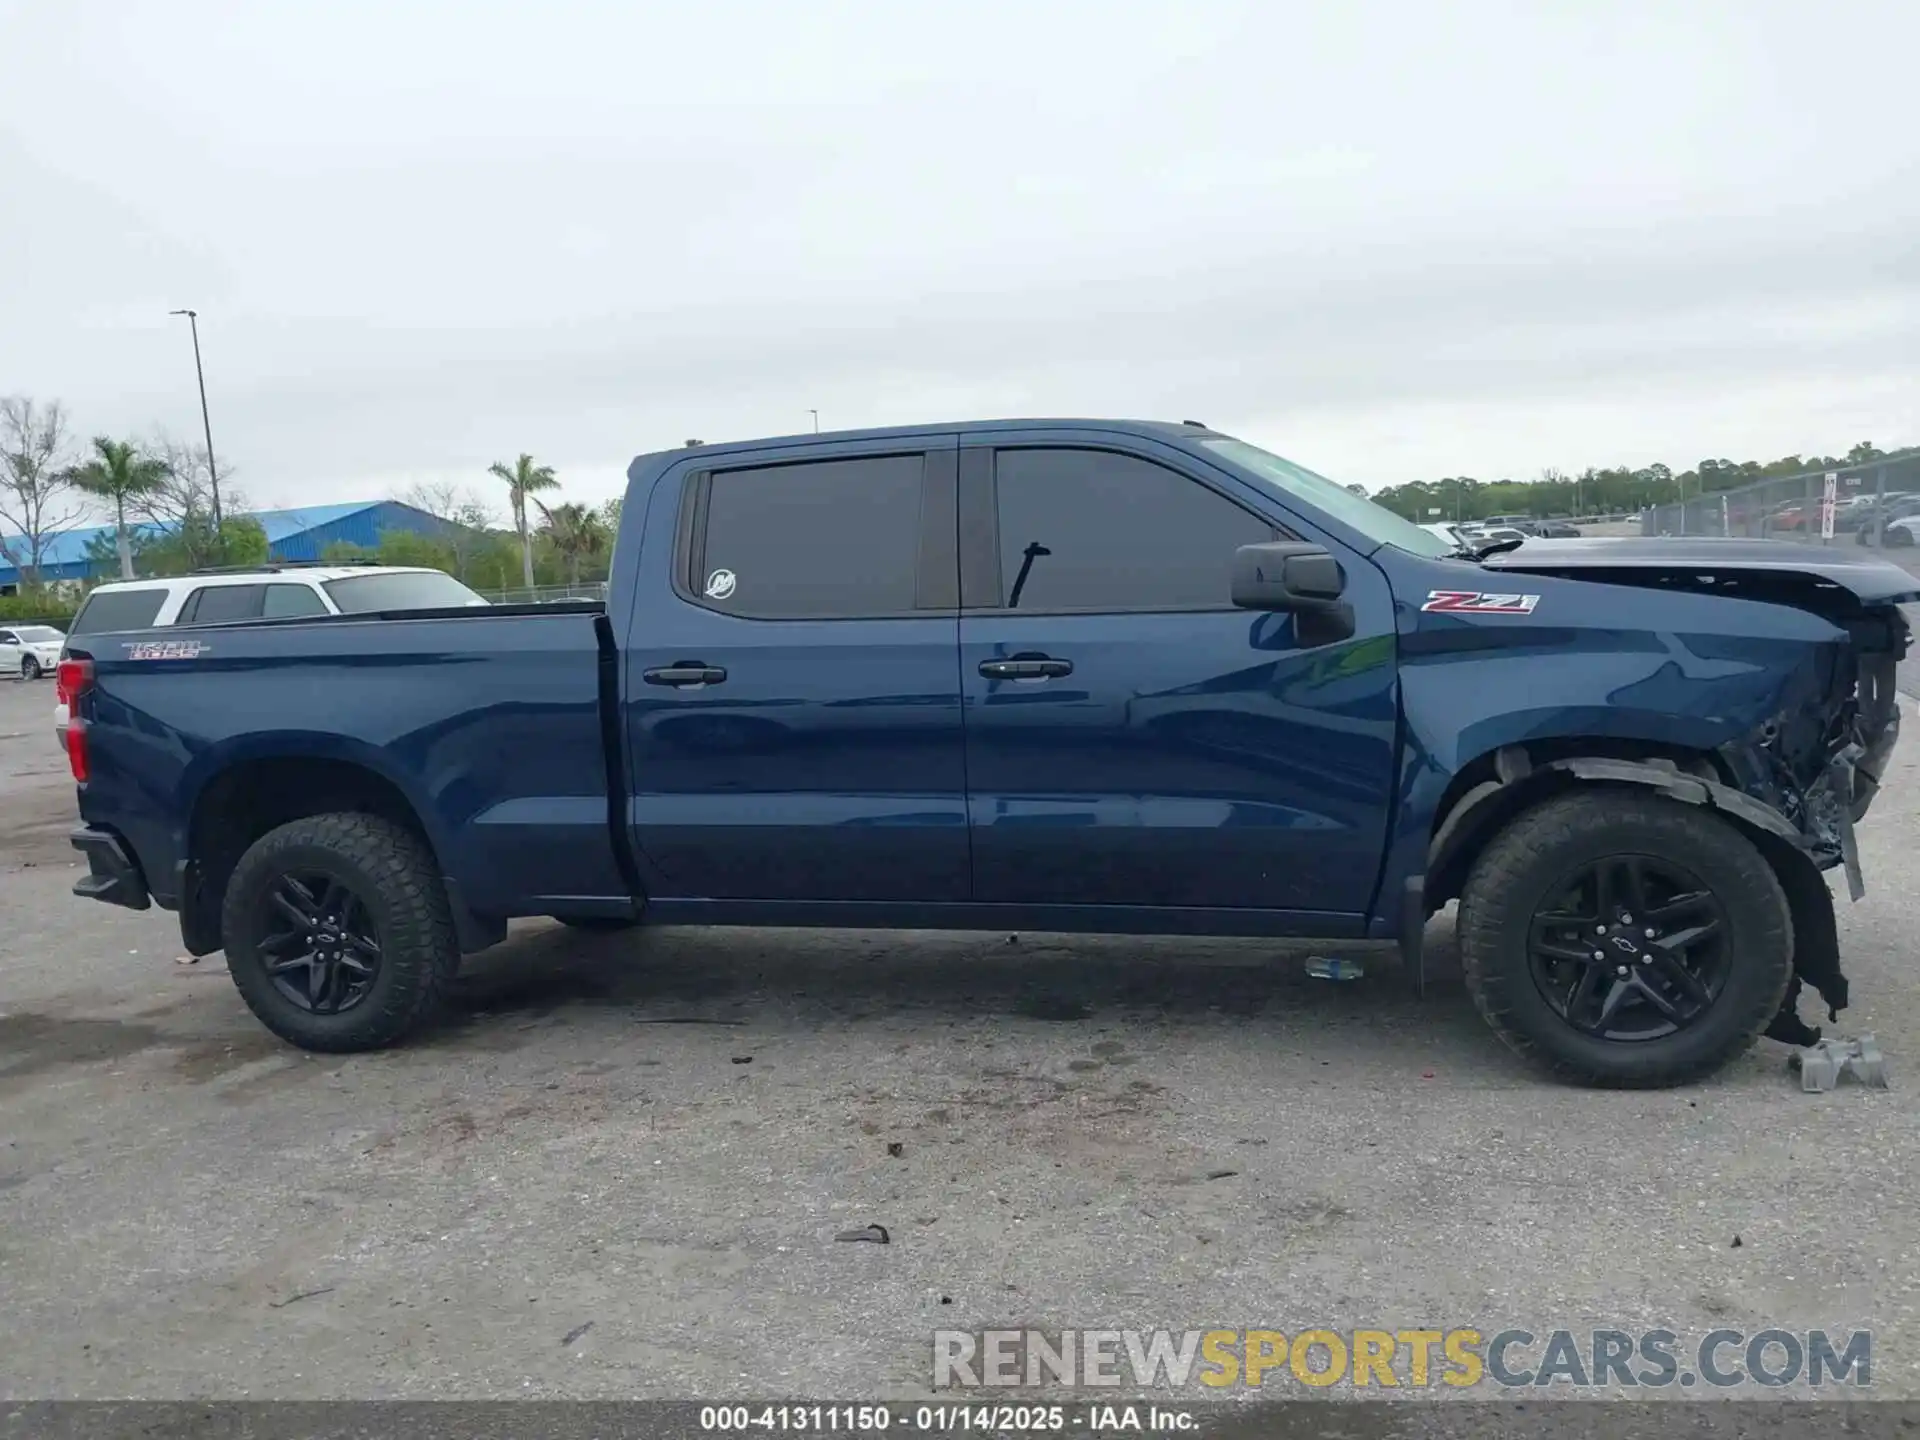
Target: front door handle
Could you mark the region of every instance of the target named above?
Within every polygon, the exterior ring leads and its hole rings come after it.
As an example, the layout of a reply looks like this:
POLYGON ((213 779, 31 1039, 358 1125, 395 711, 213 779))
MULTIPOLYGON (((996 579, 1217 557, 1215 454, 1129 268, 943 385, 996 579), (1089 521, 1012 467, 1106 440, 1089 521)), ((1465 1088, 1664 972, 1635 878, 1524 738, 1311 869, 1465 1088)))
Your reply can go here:
POLYGON ((1064 677, 1072 673, 1073 667, 1071 661, 1040 655, 1020 655, 1007 659, 981 661, 977 669, 983 677, 991 679, 1035 680, 1064 677))
POLYGON ((706 665, 696 662, 682 662, 671 666, 651 668, 643 671, 643 679, 650 684, 675 687, 688 687, 721 683, 728 677, 724 667, 706 665))

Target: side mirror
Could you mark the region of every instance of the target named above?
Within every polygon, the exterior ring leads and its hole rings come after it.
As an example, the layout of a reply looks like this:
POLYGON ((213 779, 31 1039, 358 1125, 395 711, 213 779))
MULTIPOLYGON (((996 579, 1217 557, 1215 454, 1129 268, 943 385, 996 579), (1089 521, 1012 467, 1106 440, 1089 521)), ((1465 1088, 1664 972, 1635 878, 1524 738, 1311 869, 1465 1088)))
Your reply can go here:
POLYGON ((1243 546, 1237 549, 1232 574, 1231 601, 1236 607, 1257 610, 1303 612, 1325 612, 1337 606, 1344 591, 1345 578, 1336 559, 1321 546, 1288 540, 1243 546))

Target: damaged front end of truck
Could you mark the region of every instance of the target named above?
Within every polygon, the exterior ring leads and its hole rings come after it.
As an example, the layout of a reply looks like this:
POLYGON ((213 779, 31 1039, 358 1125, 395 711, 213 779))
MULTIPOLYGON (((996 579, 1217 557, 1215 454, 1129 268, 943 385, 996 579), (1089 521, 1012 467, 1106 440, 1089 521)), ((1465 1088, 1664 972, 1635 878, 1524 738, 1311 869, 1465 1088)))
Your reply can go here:
MULTIPOLYGON (((1543 761, 1580 781, 1645 785, 1671 798, 1720 810, 1754 836, 1786 891, 1794 930, 1794 979, 1767 1035, 1793 1045, 1810 1045, 1821 1035, 1797 1016, 1797 1000, 1804 985, 1819 993, 1832 1020, 1848 1003, 1848 983, 1841 968, 1833 903, 1824 872, 1842 868, 1852 900, 1866 890, 1853 827, 1873 805, 1901 731, 1896 672, 1912 638, 1901 604, 1920 600, 1920 580, 1887 561, 1771 542, 1655 540, 1529 544, 1495 561, 1495 568, 1638 588, 1709 594, 1790 607, 1819 616, 1844 633, 1847 643, 1824 646, 1825 663, 1810 664, 1758 727, 1693 762, 1575 756, 1543 761)), ((1503 757, 1502 772, 1533 767, 1530 758, 1503 757)))

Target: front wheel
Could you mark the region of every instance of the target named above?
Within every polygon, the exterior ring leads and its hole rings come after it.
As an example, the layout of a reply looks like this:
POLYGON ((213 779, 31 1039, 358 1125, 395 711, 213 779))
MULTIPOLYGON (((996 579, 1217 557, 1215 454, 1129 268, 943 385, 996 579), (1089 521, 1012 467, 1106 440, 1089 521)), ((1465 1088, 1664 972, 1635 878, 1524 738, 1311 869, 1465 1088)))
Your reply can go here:
POLYGON ((1571 793, 1542 803, 1511 822, 1478 858, 1464 890, 1459 917, 1460 948, 1468 986, 1481 1013, 1511 1047, 1564 1079, 1595 1086, 1647 1088, 1679 1084, 1712 1073, 1746 1050, 1779 1010, 1792 973, 1792 934, 1786 898, 1764 855, 1729 822, 1698 807, 1620 788, 1571 793))
POLYGON ((41 677, 42 670, 37 658, 31 655, 23 655, 21 662, 21 677, 23 681, 33 681, 41 677))
POLYGON ((360 813, 332 813, 296 820, 267 833, 246 850, 228 883, 222 913, 223 940, 233 981, 255 1016, 273 1032, 302 1049, 325 1052, 363 1052, 395 1043, 428 1017, 458 965, 459 951, 446 893, 432 854, 416 834, 387 820, 360 813))
POLYGON ((1889 527, 1884 532, 1882 543, 1884 547, 1893 548, 1912 547, 1915 543, 1914 531, 1905 528, 1889 527))

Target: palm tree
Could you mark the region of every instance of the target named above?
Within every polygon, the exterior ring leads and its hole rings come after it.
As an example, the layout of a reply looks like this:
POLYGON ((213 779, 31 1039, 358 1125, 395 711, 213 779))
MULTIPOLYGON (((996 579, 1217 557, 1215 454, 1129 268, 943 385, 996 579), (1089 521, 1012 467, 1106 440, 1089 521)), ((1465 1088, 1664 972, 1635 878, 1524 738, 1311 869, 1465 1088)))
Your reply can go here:
POLYGON ((570 586, 578 586, 581 561, 598 557, 607 551, 610 536, 605 523, 596 512, 584 504, 568 502, 550 508, 535 500, 546 520, 545 528, 553 548, 566 562, 570 586))
POLYGON ((67 472, 67 477, 76 488, 113 503, 121 579, 133 579, 134 570, 126 516, 128 504, 155 495, 171 476, 166 461, 143 454, 135 445, 101 436, 91 441, 96 458, 67 472))
POLYGON ((522 452, 511 467, 497 461, 489 467, 489 473, 507 483, 510 491, 510 502, 517 532, 522 543, 524 582, 529 591, 534 585, 532 538, 528 523, 527 501, 533 494, 559 488, 559 483, 551 466, 536 466, 531 455, 522 452))

